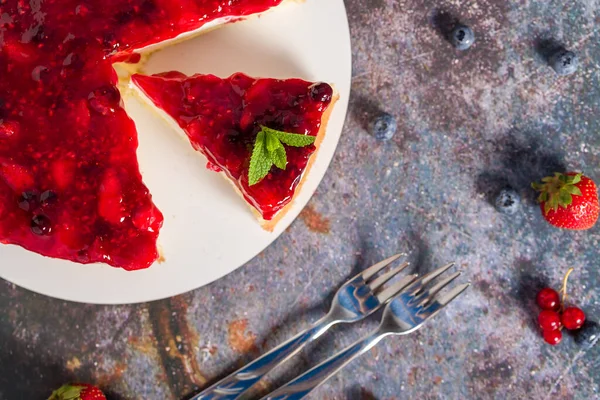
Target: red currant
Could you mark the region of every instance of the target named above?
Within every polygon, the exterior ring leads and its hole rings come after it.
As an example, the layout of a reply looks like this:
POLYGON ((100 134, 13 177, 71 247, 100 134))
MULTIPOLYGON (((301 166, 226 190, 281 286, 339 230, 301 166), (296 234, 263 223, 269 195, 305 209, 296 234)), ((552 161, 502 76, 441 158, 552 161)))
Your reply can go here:
POLYGON ((560 303, 560 297, 558 292, 551 288, 544 288, 537 293, 536 301, 539 307, 545 310, 558 310, 560 303))
POLYGON ((562 334, 560 330, 552 330, 550 331, 544 331, 543 333, 543 337, 546 342, 551 345, 556 345, 560 343, 562 339, 562 334))
POLYGON ((580 309, 576 307, 568 307, 563 311, 562 318, 562 323, 566 329, 573 330, 579 329, 583 324, 585 320, 585 316, 584 312, 580 309))
POLYGON ((549 310, 544 310, 539 313, 538 319, 538 323, 542 330, 547 331, 557 330, 560 326, 560 322, 561 323, 559 314, 557 312, 549 310))

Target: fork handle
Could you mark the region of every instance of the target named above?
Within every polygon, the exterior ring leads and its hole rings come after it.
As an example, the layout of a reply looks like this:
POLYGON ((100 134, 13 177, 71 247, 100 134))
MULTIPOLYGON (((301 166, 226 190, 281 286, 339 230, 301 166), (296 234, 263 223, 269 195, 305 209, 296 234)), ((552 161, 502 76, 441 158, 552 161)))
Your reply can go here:
POLYGON ((307 395, 313 390, 339 371, 353 360, 366 352, 374 346, 388 334, 377 330, 365 338, 360 340, 318 365, 266 396, 260 400, 297 400, 301 399, 307 395))
POLYGON ((260 357, 193 397, 189 400, 226 400, 235 399, 255 384, 274 368, 296 354, 307 344, 311 342, 320 336, 336 323, 333 319, 326 317, 316 322, 311 328, 302 332, 260 357))

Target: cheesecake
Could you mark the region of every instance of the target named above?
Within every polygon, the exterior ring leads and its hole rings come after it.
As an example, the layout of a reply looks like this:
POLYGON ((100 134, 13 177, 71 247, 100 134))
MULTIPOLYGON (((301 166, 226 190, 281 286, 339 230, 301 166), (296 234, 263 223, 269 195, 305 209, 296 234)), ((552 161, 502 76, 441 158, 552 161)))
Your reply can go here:
POLYGON ((207 161, 207 166, 212 170, 219 172, 230 181, 255 213, 264 228, 270 231, 289 209, 307 174, 324 135, 329 115, 337 98, 331 85, 321 82, 310 82, 300 79, 287 79, 255 78, 239 73, 224 79, 213 75, 197 74, 189 77, 179 72, 174 71, 148 76, 138 74, 132 75, 132 83, 149 103, 172 121, 174 126, 207 161), (268 146, 271 142, 282 158, 281 164, 270 159, 268 146), (262 165, 266 158, 267 165, 262 165))
POLYGON ((136 155, 138 143, 135 125, 124 109, 113 64, 117 62, 136 62, 141 59, 136 50, 146 49, 227 23, 262 13, 279 5, 282 0, 88 0, 36 1, 4 0, 0 9, 0 243, 18 245, 42 255, 85 264, 98 262, 129 270, 145 269, 160 257, 156 242, 164 219, 141 177, 136 155))

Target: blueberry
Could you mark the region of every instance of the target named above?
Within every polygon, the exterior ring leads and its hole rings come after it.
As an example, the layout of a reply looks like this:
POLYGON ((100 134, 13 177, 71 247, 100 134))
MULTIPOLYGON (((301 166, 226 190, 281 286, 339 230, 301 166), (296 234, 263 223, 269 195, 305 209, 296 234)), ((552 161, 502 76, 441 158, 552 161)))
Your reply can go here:
POLYGON ((473 30, 469 27, 462 25, 457 25, 451 33, 451 43, 459 50, 465 50, 471 47, 475 40, 475 36, 473 30))
POLYGON ((33 233, 39 236, 43 236, 50 235, 52 231, 52 225, 50 219, 46 216, 42 214, 34 216, 31 221, 31 229, 33 233))
POLYGON ((370 124, 369 129, 371 134, 378 140, 384 141, 389 140, 393 137, 396 132, 397 128, 397 122, 395 118, 391 114, 387 113, 383 113, 375 118, 370 124))
POLYGON ((48 68, 47 67, 42 65, 37 65, 39 66, 34 67, 31 73, 31 78, 36 82, 41 82, 46 81, 49 76, 50 72, 48 68))
POLYGON ((510 187, 506 187, 501 190, 498 194, 495 200, 495 207, 498 212, 510 215, 515 214, 519 210, 520 204, 520 196, 517 191, 510 187))
POLYGON ((120 43, 116 37, 114 33, 108 32, 103 36, 102 40, 102 44, 104 47, 106 51, 111 52, 116 51, 120 48, 120 43))
POLYGON ((152 17, 159 12, 156 4, 154 0, 146 0, 140 5, 140 9, 141 17, 143 20, 149 23, 152 22, 152 17))
POLYGON ((579 61, 577 55, 571 51, 564 49, 560 49, 555 53, 551 56, 549 61, 551 66, 557 74, 562 75, 569 75, 574 73, 578 69, 579 61))
POLYGON ((333 89, 329 84, 325 83, 319 83, 314 85, 310 89, 310 97, 315 101, 324 102, 330 102, 333 94, 333 89))
POLYGON ((237 130, 233 129, 229 129, 226 135, 227 138, 230 143, 235 143, 240 142, 241 138, 242 140, 241 133, 237 130))
POLYGON ((25 211, 32 211, 37 208, 38 202, 38 192, 34 191, 27 191, 22 193, 18 200, 18 204, 19 208, 25 211))
POLYGON ((74 52, 70 52, 72 53, 67 54, 63 61, 63 66, 77 70, 81 70, 85 66, 85 62, 82 57, 78 54, 74 52))
POLYGON ((115 110, 119 107, 121 100, 120 94, 117 88, 111 85, 106 85, 91 92, 88 97, 88 102, 91 108, 102 115, 108 115, 115 112, 115 110))
POLYGON ((44 26, 45 25, 38 25, 35 29, 35 33, 32 38, 31 41, 37 44, 40 44, 48 41, 50 36, 47 30, 44 26))
POLYGON ((51 190, 47 190, 43 192, 42 192, 40 196, 40 202, 43 207, 47 206, 55 202, 57 198, 57 196, 55 192, 51 190))
POLYGON ((600 337, 600 324, 594 321, 586 320, 581 328, 574 332, 574 336, 575 342, 579 345, 585 348, 590 348, 595 345, 598 341, 600 337))
POLYGON ((115 14, 114 17, 118 25, 124 25, 128 23, 134 19, 135 17, 135 11, 132 9, 130 9, 125 11, 121 11, 115 14))

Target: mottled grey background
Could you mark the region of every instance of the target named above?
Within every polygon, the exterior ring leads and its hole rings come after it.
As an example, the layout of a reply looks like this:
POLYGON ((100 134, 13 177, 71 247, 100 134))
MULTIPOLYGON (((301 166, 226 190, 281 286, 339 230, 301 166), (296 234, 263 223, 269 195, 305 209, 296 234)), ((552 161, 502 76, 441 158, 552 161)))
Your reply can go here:
MULTIPOLYGON (((406 251, 419 272, 455 259, 473 283, 471 290, 421 331, 404 338, 390 338, 325 384, 311 397, 317 399, 586 399, 599 398, 599 349, 582 352, 569 336, 557 347, 546 346, 535 326, 534 292, 546 282, 557 287, 567 267, 574 267, 570 295, 593 318, 598 318, 598 276, 600 227, 577 233, 555 230, 542 220, 527 184, 556 169, 582 170, 600 182, 599 83, 600 37, 595 27, 600 23, 600 0, 474 0, 470 1, 346 0, 353 39, 354 74, 350 112, 336 156, 321 186, 300 218, 274 244, 247 265, 214 284, 168 300, 130 306, 98 306, 67 303, 28 292, 4 281, 0 287, 0 399, 42 399, 67 379, 96 382, 115 399, 181 399, 283 341, 322 315, 333 292, 351 274, 396 251, 406 251), (559 78, 545 64, 540 50, 550 37, 561 41, 580 55, 582 68, 575 76, 559 78), (526 201, 521 213, 511 218, 495 213, 488 196, 506 182, 518 188, 526 201), (381 108, 396 115, 400 130, 391 143, 377 143, 364 129, 365 122, 381 108), (478 38, 474 48, 462 54, 454 51, 439 32, 456 18, 473 26, 478 38)), ((261 393, 347 345, 376 325, 376 318, 332 332, 259 387, 261 393)))

